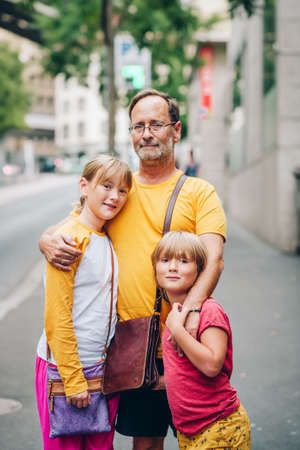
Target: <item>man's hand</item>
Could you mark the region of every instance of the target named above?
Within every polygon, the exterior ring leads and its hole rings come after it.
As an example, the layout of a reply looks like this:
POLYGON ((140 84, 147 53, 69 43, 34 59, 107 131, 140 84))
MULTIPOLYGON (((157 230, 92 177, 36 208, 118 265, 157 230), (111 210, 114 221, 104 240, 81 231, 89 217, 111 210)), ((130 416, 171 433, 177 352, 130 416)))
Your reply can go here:
POLYGON ((71 396, 67 397, 67 403, 77 407, 80 408, 89 406, 91 402, 91 398, 90 393, 86 390, 81 393, 75 394, 71 396))
POLYGON ((191 336, 192 335, 196 340, 199 327, 200 320, 200 316, 199 312, 190 312, 187 317, 185 324, 185 328, 188 332, 191 336))
POLYGON ((81 255, 81 251, 76 248, 76 243, 71 237, 66 234, 51 234, 46 232, 42 234, 39 244, 40 249, 45 256, 47 260, 51 265, 60 270, 65 271, 70 271, 71 269, 69 266, 75 262, 77 258, 81 255))

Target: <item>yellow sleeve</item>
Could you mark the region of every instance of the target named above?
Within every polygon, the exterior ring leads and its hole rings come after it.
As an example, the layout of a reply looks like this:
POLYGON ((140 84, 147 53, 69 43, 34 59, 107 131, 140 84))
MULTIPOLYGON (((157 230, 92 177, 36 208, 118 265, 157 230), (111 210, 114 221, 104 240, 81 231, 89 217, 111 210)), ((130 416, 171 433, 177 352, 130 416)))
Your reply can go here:
POLYGON ((56 269, 47 262, 46 275, 45 304, 45 329, 48 343, 55 359, 57 367, 65 387, 65 392, 67 396, 73 395, 87 390, 87 384, 82 371, 82 366, 79 358, 76 338, 74 330, 72 317, 74 280, 79 262, 72 264, 70 272, 64 272, 56 269))
POLYGON ((226 219, 224 211, 219 198, 213 186, 207 183, 206 187, 202 195, 198 197, 197 202, 196 225, 196 232, 198 235, 208 233, 214 233, 222 235, 226 241, 226 219))

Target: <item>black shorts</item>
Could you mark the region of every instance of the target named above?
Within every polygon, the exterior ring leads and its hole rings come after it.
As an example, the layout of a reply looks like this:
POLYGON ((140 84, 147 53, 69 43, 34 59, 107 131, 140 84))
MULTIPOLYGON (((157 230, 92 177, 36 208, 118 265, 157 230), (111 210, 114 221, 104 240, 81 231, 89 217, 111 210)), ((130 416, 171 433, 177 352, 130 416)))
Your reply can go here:
MULTIPOLYGON (((167 435, 169 425, 174 429, 172 422, 171 413, 169 407, 165 390, 160 390, 156 391, 143 389, 127 391, 121 393, 116 426, 116 430, 123 435, 135 437, 160 437, 167 435)), ((161 359, 157 359, 157 365, 160 375, 163 375, 163 364, 161 359)))

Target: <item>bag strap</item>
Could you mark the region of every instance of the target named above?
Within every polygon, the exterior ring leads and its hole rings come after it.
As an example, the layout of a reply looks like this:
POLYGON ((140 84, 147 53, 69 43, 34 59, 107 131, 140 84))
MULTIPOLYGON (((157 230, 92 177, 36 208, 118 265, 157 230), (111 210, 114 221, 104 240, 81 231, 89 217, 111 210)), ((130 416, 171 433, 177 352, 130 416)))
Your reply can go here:
POLYGON ((169 201, 165 217, 163 228, 163 235, 166 233, 170 230, 171 221, 174 208, 178 195, 187 177, 183 174, 182 174, 178 180, 173 191, 169 201))
POLYGON ((106 358, 108 341, 109 339, 111 329, 112 315, 113 306, 114 286, 114 258, 112 246, 111 242, 109 237, 108 236, 110 250, 111 258, 111 273, 112 271, 111 280, 111 288, 110 305, 109 322, 108 331, 105 344, 104 349, 102 354, 104 359, 106 358))
MULTIPOLYGON (((110 334, 111 329, 112 315, 113 306, 114 288, 114 258, 112 246, 110 239, 108 236, 106 236, 108 240, 110 249, 111 261, 111 288, 110 303, 109 322, 108 331, 105 344, 104 347, 99 363, 103 362, 105 360, 107 352, 107 346, 110 334)), ((47 349, 46 347, 47 361, 47 366, 49 363, 49 361, 51 353, 50 347, 47 340, 46 339, 46 343, 47 349)))
MULTIPOLYGON (((180 191, 187 177, 183 174, 179 177, 179 178, 176 184, 172 193, 168 204, 164 221, 163 230, 162 236, 163 235, 169 231, 171 223, 174 207, 180 191)), ((162 297, 161 292, 159 288, 156 288, 156 295, 154 307, 154 313, 156 314, 160 314, 161 310, 161 305, 162 297)))

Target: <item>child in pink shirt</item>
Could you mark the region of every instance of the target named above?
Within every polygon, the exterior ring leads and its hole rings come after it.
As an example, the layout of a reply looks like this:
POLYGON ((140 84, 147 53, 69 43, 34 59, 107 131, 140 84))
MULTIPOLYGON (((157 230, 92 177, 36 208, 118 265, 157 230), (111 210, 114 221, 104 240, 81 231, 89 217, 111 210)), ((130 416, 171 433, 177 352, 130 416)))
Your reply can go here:
POLYGON ((250 424, 246 411, 240 403, 236 390, 230 383, 232 368, 232 337, 230 324, 227 316, 222 307, 212 298, 206 299, 201 308, 195 308, 200 314, 200 321, 197 339, 191 336, 184 328, 185 321, 190 310, 184 307, 184 299, 206 264, 206 250, 198 236, 187 232, 176 231, 167 233, 160 241, 152 256, 152 261, 158 286, 163 291, 164 297, 173 307, 168 316, 162 338, 164 369, 164 377, 168 399, 178 439, 180 449, 229 449, 250 450, 250 424), (171 337, 173 337, 184 353, 184 356, 179 356, 172 346, 171 337))

